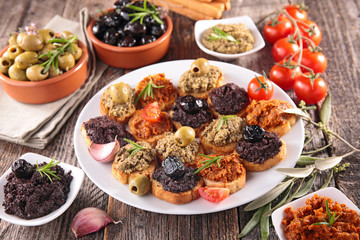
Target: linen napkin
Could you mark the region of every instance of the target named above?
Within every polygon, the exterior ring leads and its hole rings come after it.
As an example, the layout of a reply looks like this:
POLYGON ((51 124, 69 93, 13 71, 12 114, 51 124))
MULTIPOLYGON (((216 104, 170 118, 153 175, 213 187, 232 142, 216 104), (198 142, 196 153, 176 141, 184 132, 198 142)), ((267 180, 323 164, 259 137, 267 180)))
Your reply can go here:
POLYGON ((90 91, 107 67, 102 61, 96 61, 94 50, 86 32, 86 26, 90 19, 87 7, 80 10, 80 23, 63 18, 57 15, 44 27, 52 29, 56 32, 60 32, 64 30, 70 31, 79 36, 79 39, 87 45, 89 54, 88 61, 88 74, 87 79, 81 88, 70 95, 64 98, 54 102, 45 104, 27 104, 18 102, 7 95, 0 85, 0 139, 35 148, 43 149, 52 139, 58 132, 84 98, 90 91))

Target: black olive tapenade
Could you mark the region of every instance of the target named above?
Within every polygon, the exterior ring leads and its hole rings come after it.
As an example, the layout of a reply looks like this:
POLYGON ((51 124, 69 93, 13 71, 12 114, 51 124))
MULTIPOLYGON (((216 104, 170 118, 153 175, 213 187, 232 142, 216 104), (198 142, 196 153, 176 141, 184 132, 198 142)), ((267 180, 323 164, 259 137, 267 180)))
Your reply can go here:
POLYGON ((124 126, 114 120, 110 119, 107 115, 92 118, 88 121, 84 122, 84 126, 86 133, 89 137, 92 142, 98 144, 104 144, 109 143, 114 141, 116 136, 118 141, 119 141, 120 147, 124 146, 128 143, 123 140, 123 138, 131 139, 130 140, 134 141, 134 137, 126 130, 124 126))
POLYGON ((258 164, 262 164, 267 160, 276 156, 280 152, 280 148, 282 145, 280 138, 276 133, 270 132, 265 132, 265 135, 260 141, 252 143, 250 142, 246 142, 243 138, 238 142, 236 146, 236 151, 242 159, 251 162, 258 164))
POLYGON ((194 175, 194 171, 196 170, 190 167, 185 167, 183 175, 179 178, 172 178, 165 174, 164 169, 165 168, 161 167, 155 171, 152 175, 152 178, 157 181, 161 183, 164 190, 174 193, 178 193, 183 192, 194 189, 194 188, 197 184, 197 183, 200 179, 198 175, 194 175))
POLYGON ((188 94, 187 96, 179 97, 175 100, 175 103, 172 108, 173 114, 172 113, 173 121, 181 122, 179 123, 183 126, 189 126, 193 128, 198 128, 202 126, 202 125, 211 121, 212 120, 212 116, 206 100, 198 98, 196 98, 196 101, 202 101, 202 106, 194 113, 186 113, 180 105, 180 102, 185 98, 189 96, 188 94))
POLYGON ((214 107, 215 111, 222 115, 236 114, 242 109, 249 103, 248 95, 245 89, 241 88, 233 83, 228 83, 220 87, 212 89, 209 93, 209 97, 214 107))

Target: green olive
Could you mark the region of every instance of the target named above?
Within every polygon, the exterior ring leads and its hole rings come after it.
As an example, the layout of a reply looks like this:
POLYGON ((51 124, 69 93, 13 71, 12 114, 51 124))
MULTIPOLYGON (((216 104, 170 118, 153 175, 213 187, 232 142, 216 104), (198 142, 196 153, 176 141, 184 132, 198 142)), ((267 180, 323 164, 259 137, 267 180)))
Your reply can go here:
POLYGON ((197 76, 202 76, 206 74, 210 71, 210 66, 208 60, 204 58, 197 58, 192 64, 190 69, 192 73, 196 75, 197 76))
POLYGON ((62 33, 61 31, 59 35, 60 37, 61 38, 68 39, 73 36, 75 35, 71 32, 69 31, 62 31, 62 33))
POLYGON ((18 35, 17 40, 18 45, 23 49, 29 51, 37 51, 42 49, 43 47, 43 40, 41 36, 37 34, 27 34, 21 35, 22 33, 18 35))
POLYGON ((48 40, 52 39, 53 37, 54 39, 55 33, 50 29, 40 29, 36 32, 42 37, 43 43, 44 44, 46 44, 48 40))
POLYGON ((143 175, 138 175, 130 181, 129 186, 130 192, 134 194, 139 195, 141 196, 147 194, 150 189, 150 181, 148 177, 143 175))
POLYGON ((39 81, 43 80, 47 78, 49 74, 49 71, 48 71, 44 74, 41 72, 43 71, 45 67, 40 65, 34 65, 26 69, 26 76, 29 80, 34 81, 39 81))
POLYGON ((35 52, 31 51, 27 51, 18 55, 15 59, 15 63, 17 67, 21 69, 25 69, 37 63, 38 61, 38 54, 35 52))
POLYGON ((64 54, 59 56, 58 59, 59 67, 64 70, 67 71, 73 67, 74 67, 75 63, 75 61, 74 57, 71 53, 67 52, 64 54))
POLYGON ((49 73, 49 78, 51 78, 59 75, 62 74, 62 71, 58 68, 55 69, 51 66, 48 71, 49 73))
POLYGON ((195 131, 193 128, 186 126, 182 127, 181 127, 175 132, 174 139, 175 141, 179 146, 184 147, 188 145, 195 140, 195 131))
POLYGON ((75 59, 76 60, 80 59, 80 58, 82 55, 82 49, 76 44, 72 44, 72 45, 74 52, 72 52, 73 55, 75 59))
POLYGON ((131 88, 130 85, 122 82, 119 83, 114 85, 113 84, 110 88, 110 95, 113 100, 118 103, 126 103, 128 100, 131 92, 131 88))
POLYGON ((11 45, 7 50, 7 56, 12 60, 14 60, 17 56, 23 52, 23 51, 19 45, 11 45))
POLYGON ((11 35, 11 38, 10 36, 8 43, 9 41, 9 45, 17 45, 17 39, 18 33, 15 33, 11 35))
POLYGON ((6 74, 8 73, 8 70, 11 65, 12 65, 13 61, 7 57, 2 56, 4 57, 0 57, 0 72, 6 74))
POLYGON ((19 68, 18 69, 14 63, 9 69, 8 72, 10 78, 16 80, 24 81, 28 80, 26 76, 26 71, 22 69, 19 68))
MULTIPOLYGON (((56 46, 50 43, 45 45, 44 46, 39 52, 38 50, 39 56, 40 56, 44 54, 48 54, 49 50, 51 52, 56 49, 56 46)), ((41 57, 41 60, 45 60, 44 61, 48 60, 49 57, 48 56, 45 56, 41 57)))

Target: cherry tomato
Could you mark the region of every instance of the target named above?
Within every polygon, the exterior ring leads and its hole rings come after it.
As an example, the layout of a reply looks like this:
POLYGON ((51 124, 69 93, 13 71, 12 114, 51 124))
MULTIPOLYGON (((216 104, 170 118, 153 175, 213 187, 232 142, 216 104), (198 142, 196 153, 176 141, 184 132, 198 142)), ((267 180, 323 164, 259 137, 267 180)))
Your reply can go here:
POLYGON ((297 43, 289 38, 282 38, 275 42, 275 43, 272 48, 272 53, 273 59, 277 62, 278 62, 290 56, 299 50, 299 47, 297 43))
MULTIPOLYGON (((327 86, 324 80, 320 77, 316 78, 313 82, 313 86, 312 87, 311 82, 309 78, 308 78, 304 76, 300 76, 295 82, 293 88, 296 95, 300 100, 304 100, 308 105, 317 103, 325 97, 327 92, 327 86)), ((306 76, 307 76, 311 75, 309 73, 305 73, 306 76)))
MULTIPOLYGON (((314 22, 310 20, 305 20, 297 23, 300 30, 302 36, 309 39, 317 46, 320 44, 322 38, 322 34, 317 24, 314 22)), ((313 45, 308 43, 308 40, 304 39, 302 41, 305 48, 313 45)))
POLYGON ((291 34, 293 34, 294 30, 293 26, 291 22, 287 17, 283 16, 280 15, 277 19, 273 20, 270 20, 264 27, 263 31, 264 37, 270 44, 274 44, 278 39, 286 37, 291 34))
POLYGON ((199 193, 201 197, 208 201, 215 202, 219 202, 223 200, 229 196, 230 191, 228 188, 210 187, 200 187, 199 189, 199 193))
POLYGON ((295 5, 288 5, 284 7, 284 8, 290 16, 298 20, 304 21, 302 20, 307 20, 308 16, 307 12, 304 10, 303 10, 301 6, 295 5))
POLYGON ((287 61, 281 60, 278 64, 276 64, 271 68, 269 76, 271 81, 278 85, 280 87, 284 90, 288 90, 292 88, 295 80, 301 76, 301 72, 300 67, 296 67, 295 69, 290 69, 285 66, 296 66, 296 62, 292 61, 287 61), (285 65, 284 67, 280 66, 279 65, 285 65))
MULTIPOLYGON (((305 48, 307 49, 303 49, 303 51, 302 58, 300 63, 305 66, 313 70, 315 74, 316 73, 323 73, 325 70, 327 66, 327 59, 323 53, 321 52, 314 52, 309 49, 305 48)), ((304 68, 301 68, 302 72, 308 72, 308 69, 304 68)), ((299 56, 298 54, 294 57, 294 61, 297 61, 299 56)))
POLYGON ((253 100, 269 100, 273 95, 273 91, 274 91, 272 82, 265 76, 256 76, 256 77, 252 79, 249 83, 247 91, 248 93, 249 98, 253 100))
POLYGON ((147 121, 150 122, 159 122, 161 119, 161 111, 159 106, 157 102, 153 102, 142 109, 141 114, 142 118, 147 121))

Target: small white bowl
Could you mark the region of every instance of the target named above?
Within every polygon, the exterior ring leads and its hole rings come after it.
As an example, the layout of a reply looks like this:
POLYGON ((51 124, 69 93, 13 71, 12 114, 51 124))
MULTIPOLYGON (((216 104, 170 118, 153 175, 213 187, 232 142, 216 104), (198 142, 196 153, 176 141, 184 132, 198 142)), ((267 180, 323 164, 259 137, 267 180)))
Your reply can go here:
POLYGON ((195 23, 194 31, 195 37, 196 42, 199 48, 204 52, 208 54, 224 60, 233 60, 237 58, 251 54, 258 51, 264 47, 265 43, 263 38, 252 19, 248 16, 242 16, 238 17, 224 19, 212 20, 200 20, 195 23), (207 49, 201 42, 204 32, 208 29, 220 23, 223 24, 233 24, 242 23, 250 30, 254 37, 255 41, 254 45, 252 50, 243 53, 233 54, 226 54, 220 53, 207 49))
MULTIPOLYGON (((0 219, 4 220, 11 223, 24 226, 35 226, 42 225, 49 222, 53 220, 59 216, 67 210, 72 203, 76 197, 79 191, 84 179, 84 172, 79 168, 62 162, 58 165, 64 169, 66 173, 71 170, 71 174, 73 177, 70 187, 70 192, 68 193, 68 197, 64 205, 52 212, 45 216, 39 218, 27 220, 16 216, 7 214, 2 204, 4 201, 4 186, 7 182, 6 177, 11 173, 11 167, 1 176, 0 181, 0 205, 1 203, 0 212, 0 219)), ((49 162, 52 160, 49 158, 38 154, 32 153, 27 153, 19 157, 25 160, 32 164, 36 164, 37 160, 39 164, 45 162, 49 162)))
POLYGON ((330 188, 325 188, 312 193, 305 196, 287 204, 278 209, 272 213, 272 221, 276 231, 278 235, 281 240, 286 240, 284 229, 285 229, 281 222, 284 218, 285 216, 284 209, 288 207, 292 207, 295 210, 306 205, 305 203, 307 199, 311 198, 316 194, 319 196, 325 197, 329 197, 334 202, 336 202, 340 204, 344 204, 349 208, 356 211, 360 215, 360 211, 358 207, 348 198, 340 191, 337 189, 333 187, 328 187, 330 188))

